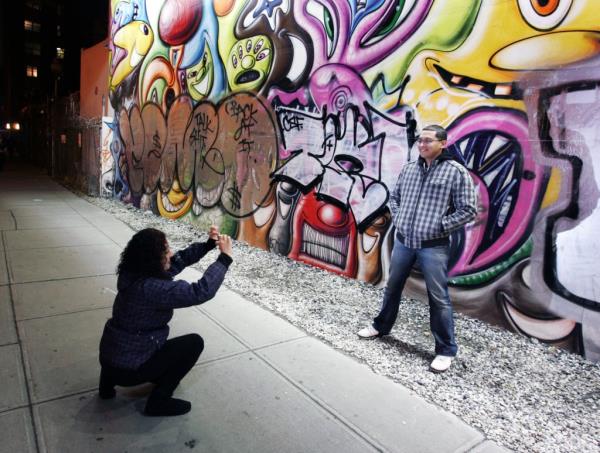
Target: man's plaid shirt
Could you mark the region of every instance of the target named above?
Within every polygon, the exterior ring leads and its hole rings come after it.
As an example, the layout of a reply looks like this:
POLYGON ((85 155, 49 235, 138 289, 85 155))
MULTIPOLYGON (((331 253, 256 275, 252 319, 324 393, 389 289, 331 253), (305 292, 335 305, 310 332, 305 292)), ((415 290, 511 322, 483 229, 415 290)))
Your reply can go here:
POLYGON ((432 242, 448 237, 450 233, 476 217, 476 194, 474 184, 466 168, 454 160, 445 149, 439 157, 427 168, 422 158, 407 164, 402 168, 395 188, 390 198, 390 207, 395 227, 406 247, 413 248, 421 248, 432 242))
POLYGON ((191 284, 183 280, 171 280, 187 266, 195 263, 215 247, 215 240, 210 240, 206 243, 195 243, 172 256, 167 278, 142 277, 129 274, 120 274, 117 283, 118 292, 113 306, 112 317, 106 322, 100 345, 100 364, 126 369, 136 369, 150 358, 166 342, 169 332, 168 322, 172 319, 174 309, 201 304, 213 298, 221 284, 232 260, 229 256, 221 253, 215 262, 208 267, 200 280, 191 284))

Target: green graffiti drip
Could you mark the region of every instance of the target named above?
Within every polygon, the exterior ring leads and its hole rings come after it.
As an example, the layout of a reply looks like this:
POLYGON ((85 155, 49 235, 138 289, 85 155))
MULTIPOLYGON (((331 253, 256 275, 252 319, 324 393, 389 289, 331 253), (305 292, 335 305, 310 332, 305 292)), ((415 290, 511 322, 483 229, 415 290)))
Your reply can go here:
POLYGON ((530 256, 533 248, 533 241, 530 237, 517 251, 506 260, 491 267, 482 272, 460 276, 449 279, 449 284, 453 286, 475 286, 484 284, 495 278, 519 261, 530 256))

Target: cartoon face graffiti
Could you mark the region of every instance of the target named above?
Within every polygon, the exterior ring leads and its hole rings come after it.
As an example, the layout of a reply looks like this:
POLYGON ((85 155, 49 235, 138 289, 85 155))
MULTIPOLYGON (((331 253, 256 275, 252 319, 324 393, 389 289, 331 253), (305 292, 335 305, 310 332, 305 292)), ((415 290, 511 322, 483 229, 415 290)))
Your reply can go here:
POLYGON ((265 81, 270 69, 273 56, 272 46, 270 40, 264 35, 259 35, 252 38, 249 38, 238 41, 231 49, 226 64, 226 68, 229 85, 232 90, 258 90, 265 81))
POLYGON ((214 61, 209 47, 205 46, 204 52, 202 58, 196 63, 185 70, 185 82, 188 93, 194 100, 198 101, 203 99, 208 96, 213 86, 214 68, 214 61))
MULTIPOLYGON (((312 67, 312 47, 310 43, 310 37, 302 27, 297 23, 295 14, 292 12, 292 0, 250 0, 245 2, 238 1, 230 12, 229 16, 220 20, 221 26, 219 39, 223 60, 227 62, 231 52, 238 43, 244 44, 248 38, 253 41, 260 39, 266 40, 264 45, 269 49, 269 64, 263 59, 265 68, 260 83, 255 81, 253 89, 259 91, 263 95, 268 95, 270 89, 276 86, 288 92, 301 87, 308 76, 312 67)), ((233 78, 239 75, 238 71, 243 71, 238 67, 233 78)), ((250 72, 246 77, 250 76, 255 77, 250 72)), ((228 66, 228 73, 233 69, 228 66)), ((230 76, 230 87, 233 80, 230 76)), ((254 52, 255 57, 259 54, 254 52)))
POLYGON ((295 237, 289 257, 349 277, 355 277, 357 265, 356 253, 357 231, 352 212, 333 204, 317 199, 316 192, 312 191, 306 195, 301 196, 294 216, 293 227, 295 237))
POLYGON ((177 219, 188 213, 193 203, 193 191, 188 191, 187 193, 182 191, 177 180, 175 179, 171 188, 166 194, 157 189, 156 200, 159 213, 163 217, 170 219, 177 219))
POLYGON ((182 87, 185 87, 191 97, 196 101, 211 97, 219 97, 223 95, 226 87, 226 82, 223 65, 219 55, 217 43, 219 38, 217 18, 212 0, 191 0, 193 7, 200 11, 200 19, 194 23, 188 31, 190 37, 181 43, 181 59, 178 69, 182 69, 179 74, 182 87))
POLYGON ((116 34, 124 27, 132 22, 137 21, 149 24, 144 0, 128 0, 116 1, 112 0, 111 5, 112 19, 110 23, 110 39, 109 44, 111 64, 109 73, 113 74, 116 68, 124 59, 128 57, 128 45, 123 46, 125 40, 132 36, 123 36, 119 38, 120 44, 114 42, 116 34))
POLYGON ((154 39, 154 33, 147 23, 140 21, 133 21, 118 30, 113 39, 114 46, 126 51, 126 55, 116 66, 111 76, 110 87, 114 88, 123 82, 123 80, 131 74, 140 64, 150 48, 154 39))
MULTIPOLYGON (((466 19, 455 32, 456 36, 449 34, 439 43, 434 42, 425 34, 425 47, 413 58, 407 73, 410 78, 403 89, 401 103, 412 105, 417 109, 421 124, 439 123, 447 125, 465 113, 480 107, 495 106, 523 110, 522 93, 517 83, 523 72, 563 66, 576 61, 584 60, 600 51, 598 40, 600 26, 593 20, 592 3, 583 2, 575 7, 572 0, 539 1, 535 0, 520 0, 507 2, 482 2, 475 22, 466 19), (506 28, 507 18, 512 18, 508 33, 496 33, 501 29, 506 28), (448 43, 458 41, 459 46, 448 49, 448 43)), ((439 34, 433 23, 435 17, 441 17, 442 7, 452 13, 453 7, 450 2, 444 2, 447 6, 434 4, 431 11, 432 19, 423 23, 419 33, 439 34)), ((401 55, 391 55, 381 67, 385 68, 405 61, 401 55)))

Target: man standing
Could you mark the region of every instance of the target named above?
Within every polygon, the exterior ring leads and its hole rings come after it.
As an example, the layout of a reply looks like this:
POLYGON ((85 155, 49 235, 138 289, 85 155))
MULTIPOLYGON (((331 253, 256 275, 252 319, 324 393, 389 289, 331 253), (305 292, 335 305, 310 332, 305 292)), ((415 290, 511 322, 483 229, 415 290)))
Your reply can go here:
POLYGON ((389 276, 380 312, 371 326, 359 330, 358 336, 363 339, 371 339, 387 335, 395 323, 404 286, 414 262, 418 263, 425 279, 430 307, 430 327, 435 340, 435 357, 430 366, 432 372, 444 372, 449 368, 458 350, 454 336, 453 311, 447 288, 447 266, 449 255, 449 234, 476 217, 476 197, 474 184, 467 170, 453 159, 451 155, 445 148, 447 141, 447 131, 439 125, 431 125, 424 128, 417 141, 420 157, 402 168, 395 188, 390 198, 390 207, 396 231, 389 276))

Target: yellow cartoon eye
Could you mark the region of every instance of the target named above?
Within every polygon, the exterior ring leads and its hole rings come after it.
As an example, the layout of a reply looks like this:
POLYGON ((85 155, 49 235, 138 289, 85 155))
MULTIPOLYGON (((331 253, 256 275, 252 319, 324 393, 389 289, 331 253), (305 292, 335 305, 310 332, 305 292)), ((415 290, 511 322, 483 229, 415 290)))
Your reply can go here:
POLYGON ((560 24, 567 15, 574 0, 518 0, 519 8, 523 17, 528 24, 539 30, 548 30, 554 28, 560 24))

